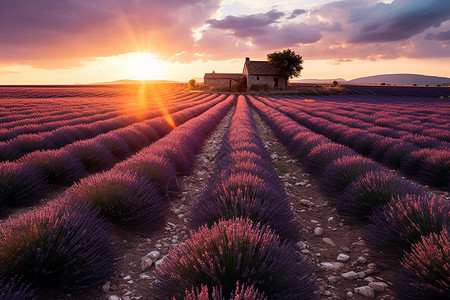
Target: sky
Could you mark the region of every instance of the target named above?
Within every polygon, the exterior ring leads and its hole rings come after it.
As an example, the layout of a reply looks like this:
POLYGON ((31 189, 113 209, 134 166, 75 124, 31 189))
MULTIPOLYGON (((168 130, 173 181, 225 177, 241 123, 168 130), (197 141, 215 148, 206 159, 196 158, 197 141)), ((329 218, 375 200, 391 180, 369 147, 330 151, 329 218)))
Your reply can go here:
POLYGON ((343 78, 348 80, 364 76, 395 73, 412 73, 450 77, 450 0, 304 0, 300 1, 242 0, 89 0, 0 0, 0 84, 65 84, 103 82, 124 79, 152 80, 156 79, 186 81, 212 71, 240 73, 246 56, 254 60, 266 60, 267 54, 289 48, 303 57, 304 63, 301 78, 343 78))

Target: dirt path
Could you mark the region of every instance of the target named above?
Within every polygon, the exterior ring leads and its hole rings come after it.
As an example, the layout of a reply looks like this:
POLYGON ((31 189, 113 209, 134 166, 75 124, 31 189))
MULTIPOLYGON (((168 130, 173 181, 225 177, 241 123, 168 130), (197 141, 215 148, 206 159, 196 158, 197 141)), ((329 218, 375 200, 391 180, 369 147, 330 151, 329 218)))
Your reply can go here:
MULTIPOLYGON (((292 207, 302 228, 306 231, 308 238, 304 243, 300 242, 296 245, 298 250, 310 257, 316 267, 315 273, 321 299, 367 299, 367 296, 356 293, 354 289, 368 285, 370 281, 388 283, 393 278, 390 271, 378 271, 370 260, 369 255, 369 250, 361 239, 362 228, 356 225, 348 224, 338 215, 335 208, 327 202, 326 198, 321 193, 314 179, 308 173, 304 173, 297 160, 287 152, 282 144, 274 136, 272 132, 256 113, 252 114, 256 121, 259 133, 272 157, 272 162, 276 168, 290 198, 292 207), (352 279, 346 279, 341 275, 347 272, 347 277, 352 279), (338 262, 337 256, 341 254, 341 258, 342 262, 338 262)), ((375 299, 394 299, 393 294, 388 288, 381 292, 375 292, 375 299)), ((381 289, 384 284, 370 284, 381 289)), ((369 290, 367 287, 362 290, 369 290)))
POLYGON ((116 270, 112 278, 101 287, 87 295, 83 293, 67 296, 67 299, 85 300, 108 299, 114 300, 151 299, 150 292, 151 285, 154 280, 155 266, 162 257, 188 237, 189 231, 187 227, 187 214, 202 190, 206 186, 208 175, 213 171, 216 155, 234 109, 231 109, 206 141, 201 153, 196 156, 195 167, 191 176, 183 176, 178 178, 182 188, 181 196, 171 200, 170 210, 165 227, 153 233, 150 237, 146 237, 131 233, 122 233, 113 229, 114 240, 123 255, 117 263, 116 270), (152 265, 147 258, 141 266, 142 258, 153 251, 158 251, 161 256, 157 259, 152 259, 152 265))

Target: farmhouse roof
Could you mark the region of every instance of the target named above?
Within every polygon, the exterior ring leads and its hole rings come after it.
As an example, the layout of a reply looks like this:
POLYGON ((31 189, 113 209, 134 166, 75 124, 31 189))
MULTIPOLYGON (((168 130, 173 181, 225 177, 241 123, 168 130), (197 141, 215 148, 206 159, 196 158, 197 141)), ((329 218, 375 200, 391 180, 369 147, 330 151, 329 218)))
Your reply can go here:
POLYGON ((283 74, 281 74, 279 70, 278 70, 271 64, 267 61, 250 61, 249 59, 245 61, 245 65, 247 69, 249 75, 266 75, 270 76, 272 75, 279 76, 283 76, 283 74))
POLYGON ((204 78, 205 79, 224 79, 239 80, 242 75, 242 73, 205 73, 204 78))

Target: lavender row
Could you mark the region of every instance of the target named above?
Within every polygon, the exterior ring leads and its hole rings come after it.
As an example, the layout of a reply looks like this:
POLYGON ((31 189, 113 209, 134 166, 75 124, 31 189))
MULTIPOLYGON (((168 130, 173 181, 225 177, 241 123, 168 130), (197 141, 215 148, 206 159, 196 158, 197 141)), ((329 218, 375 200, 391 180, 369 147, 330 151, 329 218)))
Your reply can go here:
MULTIPOLYGON (((165 111, 154 110, 141 114, 133 114, 116 117, 108 120, 95 122, 88 124, 82 124, 70 126, 66 126, 47 132, 42 132, 38 134, 27 134, 21 135, 7 142, 0 142, 0 158, 2 161, 7 160, 14 160, 25 154, 38 150, 50 150, 60 148, 75 141, 92 138, 100 134, 119 129, 140 121, 157 117, 164 115, 165 111)), ((181 109, 185 109, 199 102, 204 102, 205 95, 201 95, 192 99, 188 96, 177 100, 187 102, 182 104, 175 104, 165 109, 167 113, 173 113, 181 109), (196 100, 194 103, 185 100, 196 100)))
MULTIPOLYGON (((400 107, 406 104, 384 105, 384 111, 375 110, 371 111, 364 107, 361 113, 356 110, 348 111, 351 107, 358 107, 362 103, 356 103, 334 102, 325 101, 318 103, 310 102, 302 104, 301 109, 307 113, 346 124, 350 126, 365 129, 377 133, 388 136, 392 135, 402 137, 413 141, 417 134, 419 139, 424 136, 442 141, 450 142, 450 124, 445 113, 441 113, 449 108, 439 103, 434 103, 434 106, 440 107, 440 110, 435 111, 429 108, 421 108, 416 105, 408 110, 404 109, 397 113, 393 113, 396 107, 400 107)), ((291 104, 294 99, 288 99, 291 104)))
POLYGON ((450 105, 446 102, 436 98, 422 99, 419 101, 413 98, 406 98, 387 97, 383 98, 366 96, 362 97, 346 96, 334 95, 331 102, 329 97, 317 96, 312 98, 321 102, 309 103, 308 106, 320 109, 321 103, 325 103, 341 114, 352 117, 357 113, 363 121, 377 123, 377 119, 382 123, 388 119, 402 123, 407 119, 414 118, 413 122, 417 124, 430 125, 449 125, 445 112, 450 109, 450 105))
POLYGON ((251 102, 291 153, 298 157, 303 167, 318 179, 320 188, 336 206, 338 212, 348 218, 366 225, 366 231, 363 237, 367 245, 374 250, 374 256, 380 265, 384 264, 394 269, 403 280, 398 280, 393 288, 400 295, 409 299, 423 299, 424 294, 444 299, 450 295, 448 260, 448 231, 450 227, 450 204, 448 200, 430 193, 416 184, 390 172, 371 160, 360 156, 348 148, 312 132, 285 115, 251 97, 251 102), (419 261, 427 256, 424 262, 419 261))
POLYGON ((192 236, 165 258, 153 287, 154 297, 158 299, 206 299, 223 296, 227 299, 238 299, 246 293, 246 299, 314 299, 315 286, 311 277, 311 267, 306 258, 300 255, 292 246, 292 242, 301 237, 288 198, 259 136, 249 108, 244 97, 239 96, 235 112, 218 153, 215 170, 211 176, 207 186, 192 209, 189 218, 192 236))
POLYGON ((365 131, 361 129, 350 128, 345 125, 335 123, 319 118, 315 118, 297 111, 297 109, 288 106, 280 105, 274 102, 259 98, 262 101, 271 105, 303 125, 317 133, 321 134, 338 143, 343 144, 353 149, 359 153, 381 162, 392 168, 400 169, 405 174, 423 183, 431 185, 446 190, 450 190, 450 150, 446 146, 442 149, 430 149, 426 148, 422 149, 417 146, 405 141, 387 137, 365 131))
POLYGON ((205 98, 196 106, 182 110, 171 115, 169 120, 164 117, 157 118, 139 123, 101 135, 95 138, 76 142, 58 150, 40 151, 34 152, 24 156, 17 162, 8 162, 0 163, 0 217, 8 213, 9 209, 26 205, 32 205, 51 191, 58 188, 62 185, 70 184, 86 175, 114 167, 115 164, 169 133, 173 128, 202 113, 225 98, 225 96, 216 97, 216 94, 205 98))
MULTIPOLYGON (((339 109, 336 103, 322 103, 320 105, 310 105, 311 102, 300 105, 292 101, 285 101, 280 99, 276 102, 281 102, 291 107, 297 108, 310 115, 328 120, 334 123, 338 123, 347 125, 351 127, 365 130, 388 137, 399 139, 403 139, 422 147, 442 149, 443 148, 450 148, 450 127, 445 125, 431 124, 425 125, 422 120, 415 120, 411 117, 401 116, 401 121, 394 122, 391 118, 384 117, 371 122, 370 117, 363 114, 354 113, 350 117, 347 113, 343 115, 338 113, 339 109)), ((443 115, 441 121, 446 119, 443 115)))
MULTIPOLYGON (((104 112, 97 107, 87 109, 86 106, 83 111, 78 113, 66 114, 57 118, 46 116, 23 120, 16 122, 22 124, 5 124, 4 128, 0 128, 0 141, 7 141, 21 135, 37 133, 43 133, 57 129, 64 126, 84 125, 88 125, 95 122, 101 126, 103 125, 102 121, 107 121, 114 122, 114 120, 123 120, 132 122, 134 115, 134 119, 143 118, 141 117, 150 118, 161 115, 158 111, 158 106, 154 106, 155 111, 150 111, 145 114, 145 116, 136 116, 136 108, 130 108, 104 112)), ((169 100, 175 100, 177 104, 179 100, 178 98, 166 98, 164 102, 166 106, 172 106, 169 100)), ((153 108, 149 107, 147 109, 151 110, 153 108)))
MULTIPOLYGON (((108 108, 112 111, 125 107, 133 102, 137 95, 142 94, 145 98, 149 99, 155 96, 159 96, 170 95, 174 96, 184 94, 180 89, 167 89, 163 87, 157 88, 147 88, 148 92, 143 93, 135 87, 127 93, 122 93, 128 89, 119 86, 115 87, 92 87, 84 86, 75 93, 74 88, 66 87, 60 87, 56 89, 47 97, 39 97, 39 88, 33 87, 22 88, 18 87, 16 89, 22 90, 27 95, 20 95, 20 93, 12 93, 11 99, 2 99, 0 110, 0 123, 19 121, 22 119, 27 119, 35 115, 44 115, 56 116, 65 114, 69 114, 74 111, 81 111, 87 107, 96 107, 100 110, 108 108), (113 93, 103 93, 108 89, 112 89, 113 93), (46 98, 44 99, 36 100, 39 98, 46 98)), ((13 87, 2 87, 0 90, 0 98, 4 92, 16 88, 13 87)), ((49 91, 49 87, 44 87, 43 90, 49 91)))
MULTIPOLYGON (((131 106, 119 102, 115 103, 116 109, 112 110, 110 109, 105 111, 102 107, 92 106, 87 101, 81 111, 74 113, 65 114, 56 116, 50 116, 46 114, 37 117, 34 113, 29 118, 18 121, 0 124, 2 128, 0 128, 0 140, 5 141, 12 139, 20 135, 50 131, 63 126, 69 126, 81 124, 88 124, 98 121, 102 121, 127 115, 141 115, 140 118, 145 117, 150 118, 153 113, 152 109, 158 110, 159 106, 154 104, 146 108, 146 110, 150 110, 144 115, 141 111, 137 113, 137 107, 122 108, 124 107, 131 106)), ((177 94, 173 95, 164 95, 164 104, 167 106, 171 106, 178 103, 180 98, 186 98, 187 94, 182 95, 177 94)), ((154 98, 163 96, 158 94, 156 95, 152 95, 154 98)), ((10 117, 15 117, 14 115, 10 117)))
POLYGON ((120 252, 112 242, 109 222, 126 229, 137 229, 149 233, 163 225, 168 206, 166 195, 171 182, 176 181, 177 171, 188 172, 185 164, 179 164, 183 159, 189 162, 195 158, 195 152, 200 149, 204 139, 217 125, 234 102, 234 97, 230 96, 199 116, 188 121, 157 142, 139 152, 113 170, 84 179, 67 190, 64 198, 13 219, 9 219, 0 223, 0 282, 8 281, 8 285, 0 285, 0 295, 6 299, 25 295, 28 299, 47 298, 50 291, 53 295, 74 290, 90 289, 104 283, 114 271, 114 264, 120 252))

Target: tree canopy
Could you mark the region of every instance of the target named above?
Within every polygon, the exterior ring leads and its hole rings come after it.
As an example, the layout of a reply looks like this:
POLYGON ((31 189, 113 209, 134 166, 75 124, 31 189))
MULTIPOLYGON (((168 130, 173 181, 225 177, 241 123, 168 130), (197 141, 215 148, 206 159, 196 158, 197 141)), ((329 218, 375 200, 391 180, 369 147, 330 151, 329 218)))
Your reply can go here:
POLYGON ((276 51, 267 55, 267 60, 277 68, 280 72, 284 74, 285 78, 287 79, 299 76, 302 69, 303 69, 302 65, 303 63, 302 56, 295 54, 295 52, 290 49, 286 49, 282 51, 276 51))

